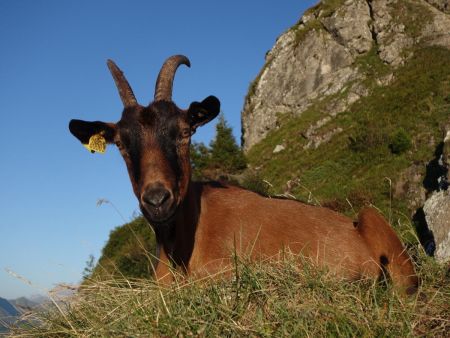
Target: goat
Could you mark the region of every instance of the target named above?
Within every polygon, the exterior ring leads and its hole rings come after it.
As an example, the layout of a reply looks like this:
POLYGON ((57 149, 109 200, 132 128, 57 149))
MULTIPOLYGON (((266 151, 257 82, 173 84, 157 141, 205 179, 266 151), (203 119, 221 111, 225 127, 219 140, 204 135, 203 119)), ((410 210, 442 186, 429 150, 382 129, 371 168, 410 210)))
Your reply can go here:
POLYGON ((231 262, 232 252, 242 255, 248 254, 254 260, 274 257, 285 248, 310 258, 320 266, 324 266, 341 278, 353 280, 368 277, 378 278, 387 270, 394 285, 410 294, 416 292, 418 281, 412 262, 394 231, 382 216, 374 208, 364 208, 359 214, 357 222, 332 210, 291 200, 271 199, 238 187, 216 182, 200 183, 191 180, 190 147, 191 136, 197 128, 216 118, 220 109, 220 102, 216 97, 210 96, 200 102, 192 102, 187 110, 179 109, 172 100, 172 88, 176 70, 182 63, 190 68, 190 62, 186 56, 176 55, 167 59, 160 70, 156 83, 154 99, 147 107, 139 105, 123 73, 112 60, 108 60, 107 64, 114 79, 124 106, 121 119, 118 123, 92 122, 71 119, 69 126, 70 132, 92 151, 102 151, 101 143, 115 143, 125 161, 133 189, 143 214, 155 231, 159 258, 155 271, 155 278, 162 283, 169 283, 173 277, 171 267, 180 270, 185 274, 201 277, 217 273, 231 262), (100 143, 100 149, 95 147, 95 142, 100 143))

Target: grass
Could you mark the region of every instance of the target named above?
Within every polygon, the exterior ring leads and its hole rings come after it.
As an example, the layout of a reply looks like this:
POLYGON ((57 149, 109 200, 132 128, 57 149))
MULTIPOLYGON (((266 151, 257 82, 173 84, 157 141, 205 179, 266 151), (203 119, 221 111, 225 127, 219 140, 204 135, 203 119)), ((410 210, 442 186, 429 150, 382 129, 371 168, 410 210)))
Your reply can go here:
POLYGON ((295 33, 295 39, 294 46, 297 47, 306 37, 311 31, 318 31, 325 30, 323 25, 321 19, 329 17, 334 14, 337 13, 337 9, 343 5, 345 1, 343 0, 322 0, 316 5, 306 11, 305 14, 306 15, 314 14, 314 18, 312 18, 303 26, 300 25, 301 21, 299 22, 291 28, 295 33))
POLYGON ((379 58, 377 46, 374 45, 368 52, 356 58, 355 65, 359 68, 360 72, 364 74, 367 78, 365 84, 369 86, 373 85, 373 80, 381 77, 387 75, 392 72, 392 68, 388 65, 387 65, 379 58))
POLYGON ((305 14, 317 13, 317 16, 320 12, 320 17, 328 17, 332 15, 335 12, 337 8, 343 5, 345 1, 343 0, 322 0, 316 5, 312 7, 305 12, 305 14))
POLYGON ((290 28, 294 31, 295 35, 294 43, 294 47, 296 47, 301 44, 301 42, 305 40, 305 39, 311 31, 319 31, 324 29, 322 24, 319 19, 313 18, 315 19, 312 19, 304 26, 297 25, 292 28, 290 28))
POLYGON ((406 33, 410 36, 414 38, 418 38, 421 34, 426 25, 433 20, 433 15, 426 5, 416 1, 398 1, 390 4, 391 9, 390 13, 393 18, 396 18, 399 23, 404 25, 406 33))
POLYGON ((417 243, 410 251, 417 257, 417 270, 422 280, 422 285, 418 294, 407 298, 383 283, 370 280, 354 282, 337 281, 324 270, 319 270, 301 258, 287 254, 283 260, 270 263, 252 263, 239 259, 234 267, 234 278, 198 281, 181 281, 165 289, 146 279, 134 280, 118 279, 103 281, 97 280, 83 285, 74 298, 56 308, 34 314, 30 326, 12 329, 12 337, 106 337, 110 336, 141 337, 155 336, 252 337, 295 336, 301 337, 344 336, 362 337, 383 336, 399 337, 414 336, 445 336, 450 331, 450 272, 448 268, 425 256, 417 243))

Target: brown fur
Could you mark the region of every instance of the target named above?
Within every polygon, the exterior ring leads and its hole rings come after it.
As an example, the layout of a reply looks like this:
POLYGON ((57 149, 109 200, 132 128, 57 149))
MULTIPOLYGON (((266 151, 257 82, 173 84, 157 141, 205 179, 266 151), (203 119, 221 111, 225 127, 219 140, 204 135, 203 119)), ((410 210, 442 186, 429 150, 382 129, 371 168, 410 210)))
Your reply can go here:
POLYGON ((380 256, 384 254, 388 258, 387 269, 395 285, 410 292, 417 287, 417 280, 412 263, 395 233, 375 209, 367 208, 362 210, 356 228, 352 219, 328 209, 304 204, 296 201, 265 198, 252 192, 228 185, 192 183, 184 204, 177 211, 174 243, 162 243, 161 260, 156 271, 156 278, 161 281, 171 281, 167 251, 174 262, 187 273, 200 277, 217 273, 227 265, 233 253, 259 259, 275 257, 284 247, 294 253, 301 253, 320 266, 325 266, 333 273, 341 277, 352 280, 364 277, 379 278, 383 273, 383 268, 380 262, 380 256))

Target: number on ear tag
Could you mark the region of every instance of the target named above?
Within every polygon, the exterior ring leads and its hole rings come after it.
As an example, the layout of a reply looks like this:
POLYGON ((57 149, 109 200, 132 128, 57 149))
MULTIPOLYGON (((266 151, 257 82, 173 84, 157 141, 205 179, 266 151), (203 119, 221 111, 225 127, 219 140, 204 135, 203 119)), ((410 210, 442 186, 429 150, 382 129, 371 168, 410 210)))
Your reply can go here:
POLYGON ((99 152, 100 153, 105 153, 106 147, 106 141, 102 134, 95 134, 90 137, 89 142, 88 144, 83 144, 83 146, 87 148, 91 153, 99 152))

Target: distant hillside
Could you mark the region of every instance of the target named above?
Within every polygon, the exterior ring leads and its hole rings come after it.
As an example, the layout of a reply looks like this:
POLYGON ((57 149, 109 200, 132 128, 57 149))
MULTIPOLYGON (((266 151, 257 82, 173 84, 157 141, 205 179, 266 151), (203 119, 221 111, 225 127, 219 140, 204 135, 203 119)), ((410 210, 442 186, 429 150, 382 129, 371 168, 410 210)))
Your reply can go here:
MULTIPOLYGON (((30 310, 40 305, 40 303, 36 302, 24 297, 19 297, 19 298, 12 300, 10 300, 8 301, 18 309, 22 311, 25 311, 30 310)), ((44 299, 48 302, 48 298, 42 298, 44 299)))
POLYGON ((21 313, 7 300, 5 299, 0 297, 0 333, 4 332, 2 333, 8 332, 7 325, 10 325, 16 321, 19 317, 21 313))
POLYGON ((4 316, 17 316, 20 314, 18 310, 7 300, 3 298, 0 297, 0 310, 4 316))

